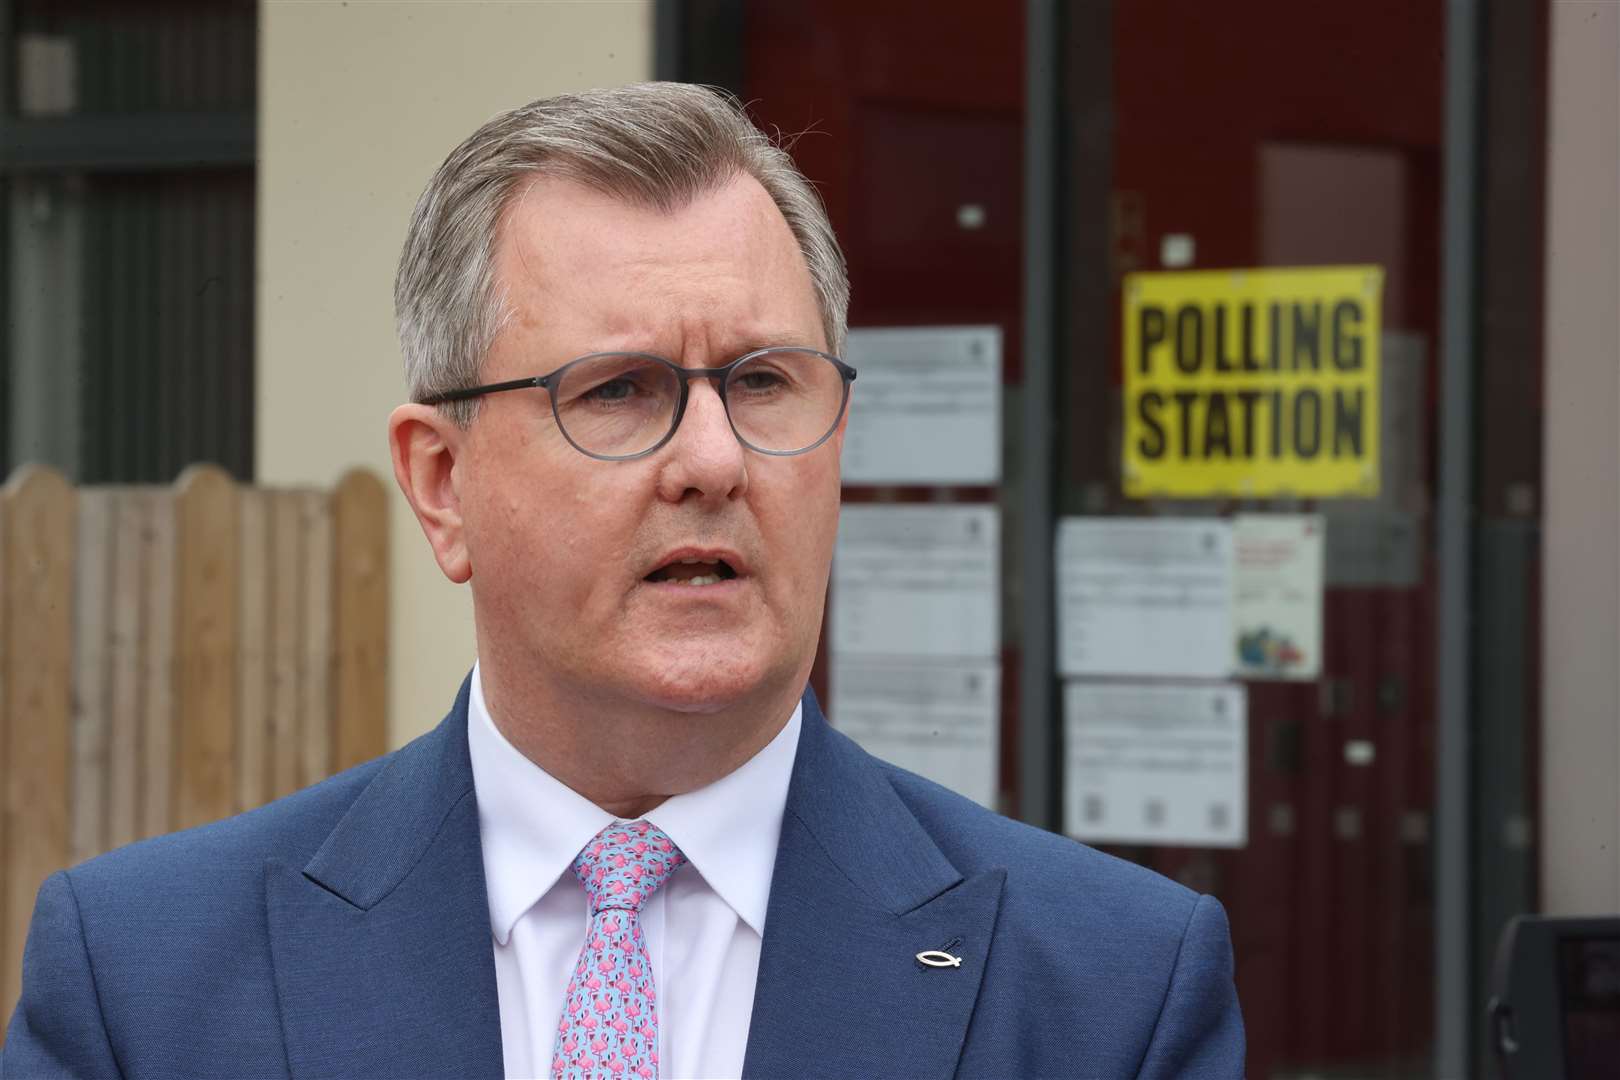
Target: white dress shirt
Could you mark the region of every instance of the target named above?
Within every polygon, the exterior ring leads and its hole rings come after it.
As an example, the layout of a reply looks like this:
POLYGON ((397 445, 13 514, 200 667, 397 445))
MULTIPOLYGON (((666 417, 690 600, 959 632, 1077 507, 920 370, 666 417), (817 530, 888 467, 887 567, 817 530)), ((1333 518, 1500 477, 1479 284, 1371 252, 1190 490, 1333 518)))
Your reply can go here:
MULTIPOLYGON (((740 1077, 748 1035, 770 885, 801 721, 797 707, 785 727, 763 750, 730 774, 700 790, 675 796, 642 816, 672 838, 688 860, 644 905, 641 920, 658 994, 660 1078, 740 1077)), ((569 869, 576 855, 601 829, 618 820, 542 770, 508 742, 488 715, 477 665, 471 681, 468 734, 488 895, 506 1077, 548 1077, 568 981, 583 944, 590 917, 587 894, 569 869)))

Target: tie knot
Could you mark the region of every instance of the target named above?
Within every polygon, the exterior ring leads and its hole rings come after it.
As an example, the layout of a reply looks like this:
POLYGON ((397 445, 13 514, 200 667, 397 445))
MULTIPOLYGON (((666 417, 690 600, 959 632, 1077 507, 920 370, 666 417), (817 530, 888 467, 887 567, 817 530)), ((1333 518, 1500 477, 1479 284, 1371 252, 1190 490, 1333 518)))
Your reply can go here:
POLYGON ((592 914, 609 909, 639 911, 646 900, 687 860, 665 833, 644 820, 609 825, 585 846, 572 864, 573 871, 590 896, 592 914))

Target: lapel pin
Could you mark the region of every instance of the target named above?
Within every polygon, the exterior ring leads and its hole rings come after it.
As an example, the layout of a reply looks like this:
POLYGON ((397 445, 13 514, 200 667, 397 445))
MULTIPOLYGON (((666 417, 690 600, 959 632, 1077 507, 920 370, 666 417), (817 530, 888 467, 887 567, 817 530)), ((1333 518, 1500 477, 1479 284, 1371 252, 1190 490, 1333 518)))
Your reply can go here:
POLYGON ((921 964, 938 968, 953 968, 960 967, 962 963, 962 958, 941 950, 927 950, 916 954, 915 958, 921 964))

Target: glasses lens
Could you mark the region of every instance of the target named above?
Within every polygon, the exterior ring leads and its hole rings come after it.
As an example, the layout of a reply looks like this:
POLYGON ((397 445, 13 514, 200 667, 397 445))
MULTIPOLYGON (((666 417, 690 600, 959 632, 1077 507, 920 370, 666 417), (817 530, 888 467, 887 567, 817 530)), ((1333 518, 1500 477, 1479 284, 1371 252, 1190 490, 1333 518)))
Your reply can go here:
POLYGON ((680 380, 670 367, 653 359, 636 355, 606 354, 579 360, 565 370, 555 387, 555 408, 564 433, 581 449, 590 454, 611 457, 634 455, 650 449, 669 432, 679 396, 680 380))
POLYGON ((733 425, 744 441, 759 449, 779 453, 790 453, 811 447, 825 437, 837 423, 844 403, 845 381, 833 362, 817 353, 794 350, 773 350, 743 362, 731 370, 726 383, 726 397, 733 425))

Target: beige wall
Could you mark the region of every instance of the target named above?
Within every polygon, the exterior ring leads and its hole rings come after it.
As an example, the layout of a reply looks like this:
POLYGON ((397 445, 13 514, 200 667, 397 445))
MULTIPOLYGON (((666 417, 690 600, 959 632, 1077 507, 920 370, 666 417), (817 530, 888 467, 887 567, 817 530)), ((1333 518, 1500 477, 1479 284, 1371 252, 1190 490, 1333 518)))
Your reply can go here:
POLYGON ((1542 908, 1552 915, 1620 912, 1620 7, 1610 0, 1583 0, 1551 4, 1546 290, 1545 534, 1543 636, 1542 908))
MULTIPOLYGON (((257 333, 257 463, 260 482, 329 484, 353 464, 368 465, 391 479, 385 436, 385 417, 403 398, 403 379, 392 324, 391 283, 409 212, 432 171, 453 146, 495 112, 561 91, 647 79, 652 71, 652 9, 646 2, 506 2, 383 0, 351 3, 262 0, 261 17, 257 333)), ((392 740, 396 746, 440 720, 474 655, 468 593, 444 581, 402 496, 394 498, 390 699, 392 740)))

